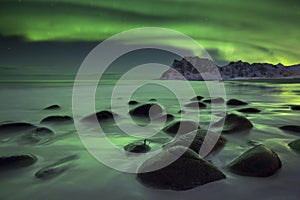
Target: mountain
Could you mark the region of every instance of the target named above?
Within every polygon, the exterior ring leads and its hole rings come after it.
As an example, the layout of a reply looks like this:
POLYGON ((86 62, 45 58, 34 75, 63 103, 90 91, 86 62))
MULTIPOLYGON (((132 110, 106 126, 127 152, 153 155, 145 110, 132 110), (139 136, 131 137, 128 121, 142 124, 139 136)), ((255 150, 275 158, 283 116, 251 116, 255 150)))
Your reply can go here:
POLYGON ((291 78, 300 77, 300 65, 290 66, 285 66, 281 64, 274 65, 267 63, 255 63, 251 64, 247 62, 240 61, 236 62, 231 62, 227 65, 223 66, 216 66, 212 60, 195 57, 186 57, 181 60, 174 60, 174 61, 170 69, 163 73, 160 79, 181 80, 185 79, 190 80, 220 80, 243 79, 270 79, 287 78, 291 78))

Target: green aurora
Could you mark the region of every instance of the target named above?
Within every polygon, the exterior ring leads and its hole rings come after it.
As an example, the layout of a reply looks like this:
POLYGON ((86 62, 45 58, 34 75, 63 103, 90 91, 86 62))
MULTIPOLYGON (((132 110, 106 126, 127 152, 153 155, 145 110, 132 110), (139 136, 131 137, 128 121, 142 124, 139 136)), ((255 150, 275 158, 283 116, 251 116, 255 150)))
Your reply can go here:
POLYGON ((244 60, 250 62, 268 62, 276 64, 280 62, 286 65, 290 65, 300 63, 300 2, 296 0, 256 0, 248 1, 232 0, 228 1, 222 0, 153 0, 149 1, 135 0, 112 0, 108 1, 78 0, 18 0, 14 1, 2 0, 0 4, 0 36, 19 36, 24 38, 27 42, 60 41, 74 42, 79 41, 101 41, 119 32, 138 27, 160 27, 173 29, 188 35, 198 41, 205 49, 217 51, 216 59, 228 61, 244 60))

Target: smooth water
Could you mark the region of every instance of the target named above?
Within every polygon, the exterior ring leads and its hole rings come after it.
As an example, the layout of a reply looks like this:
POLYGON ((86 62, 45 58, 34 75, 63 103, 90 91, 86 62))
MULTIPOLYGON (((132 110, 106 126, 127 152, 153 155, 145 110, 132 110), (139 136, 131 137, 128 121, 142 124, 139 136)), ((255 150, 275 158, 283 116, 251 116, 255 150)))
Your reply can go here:
MULTIPOLYGON (((208 158, 226 174, 227 179, 212 183, 189 190, 180 192, 159 190, 148 188, 138 182, 133 174, 120 172, 103 165, 88 153, 80 141, 76 130, 73 124, 59 125, 47 125, 59 136, 57 140, 45 145, 21 145, 15 142, 13 138, 1 138, 1 155, 17 153, 32 153, 38 156, 38 162, 31 166, 21 169, 0 173, 1 180, 0 185, 0 199, 93 199, 97 198, 112 199, 222 199, 299 199, 300 155, 290 149, 287 144, 300 136, 282 131, 277 127, 285 125, 299 125, 299 117, 300 111, 291 111, 288 105, 295 104, 300 106, 300 83, 263 83, 233 81, 225 83, 226 99, 235 98, 251 103, 247 107, 254 107, 262 110, 262 113, 245 115, 255 126, 248 134, 225 135, 229 142, 219 153, 208 158), (283 165, 282 169, 273 176, 266 178, 254 178, 238 176, 227 171, 225 167, 230 161, 251 147, 249 140, 264 144, 278 153, 283 165), (34 173, 41 168, 63 157, 74 154, 79 155, 79 159, 74 161, 71 168, 62 174, 49 180, 40 180, 34 177, 34 173)), ((89 101, 82 97, 82 107, 72 108, 73 83, 32 83, 1 83, 0 88, 0 107, 1 112, 0 119, 1 123, 10 122, 28 122, 38 125, 41 119, 50 115, 73 115, 72 109, 78 109, 84 113, 85 108, 89 106, 89 101), (42 110, 46 107, 54 104, 59 104, 63 108, 59 110, 42 110)), ((176 81, 167 81, 171 84, 178 86, 176 94, 159 85, 163 81, 156 81, 157 84, 152 84, 139 88, 131 98, 142 103, 149 102, 149 99, 154 98, 166 109, 167 113, 173 114, 177 120, 183 117, 177 113, 180 109, 187 111, 184 119, 195 120, 199 113, 191 108, 180 107, 180 103, 189 103, 192 96, 176 81)), ((111 105, 111 96, 115 82, 108 81, 98 86, 95 99, 97 111, 108 109, 113 106, 119 116, 119 124, 126 125, 132 123, 126 111, 134 107, 127 104, 128 99, 123 98, 132 87, 141 83, 141 81, 130 81, 121 85, 114 99, 114 105, 111 105)), ((113 144, 121 149, 125 145, 138 139, 124 133, 114 123, 106 123, 103 128, 113 144)), ((153 150, 161 149, 162 144, 172 139, 159 131, 150 144, 153 150)), ((209 93, 204 82, 189 82, 198 95, 209 97, 209 93)), ((206 129, 210 121, 211 114, 210 107, 200 111, 200 126, 206 129)), ((108 148, 103 148, 101 153, 106 154, 109 159, 115 159, 108 148)), ((93 133, 96 129, 92 126, 86 124, 86 133, 93 133)), ((236 107, 227 107, 226 113, 238 113, 236 107)), ((85 85, 82 92, 84 98, 85 93, 85 85)))

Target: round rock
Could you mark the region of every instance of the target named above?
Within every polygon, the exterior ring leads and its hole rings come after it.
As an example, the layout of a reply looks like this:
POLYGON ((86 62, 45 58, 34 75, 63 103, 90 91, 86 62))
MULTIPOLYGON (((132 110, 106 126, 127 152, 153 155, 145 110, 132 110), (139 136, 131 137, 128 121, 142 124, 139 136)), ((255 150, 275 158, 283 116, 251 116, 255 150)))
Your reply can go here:
POLYGON ((172 123, 167 125, 167 126, 163 128, 164 129, 162 130, 170 135, 175 136, 177 134, 181 135, 184 134, 200 129, 200 125, 192 121, 177 121, 172 123))
POLYGON ((260 177, 267 177, 272 175, 278 171, 281 167, 282 165, 281 161, 276 153, 267 147, 263 145, 258 145, 244 153, 229 164, 228 167, 230 171, 239 175, 245 176, 260 177))
POLYGON ((181 146, 176 146, 168 149, 163 150, 162 152, 147 160, 142 164, 138 171, 137 178, 140 182, 147 186, 154 188, 160 189, 181 190, 185 190, 189 189, 212 182, 220 180, 226 178, 224 174, 216 167, 210 163, 199 157, 197 153, 190 149, 187 149, 181 146), (168 165, 162 168, 155 171, 152 171, 155 167, 164 164, 161 162, 166 162, 173 159, 179 157, 175 161, 168 165))

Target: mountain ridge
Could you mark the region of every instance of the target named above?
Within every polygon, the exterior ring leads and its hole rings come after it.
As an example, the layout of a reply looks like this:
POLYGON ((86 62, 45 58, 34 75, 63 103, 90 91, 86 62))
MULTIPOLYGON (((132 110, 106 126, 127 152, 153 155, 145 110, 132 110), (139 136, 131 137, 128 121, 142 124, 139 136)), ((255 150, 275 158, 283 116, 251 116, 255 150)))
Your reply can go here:
POLYGON ((267 79, 290 78, 300 78, 300 64, 296 65, 289 66, 285 66, 280 63, 276 65, 268 63, 252 63, 244 62, 240 60, 235 62, 230 62, 229 64, 222 66, 217 66, 212 60, 204 58, 194 57, 185 57, 180 60, 174 60, 172 64, 171 68, 164 72, 160 78, 160 79, 175 80, 184 80, 182 79, 191 80, 221 80, 244 79, 267 79))

